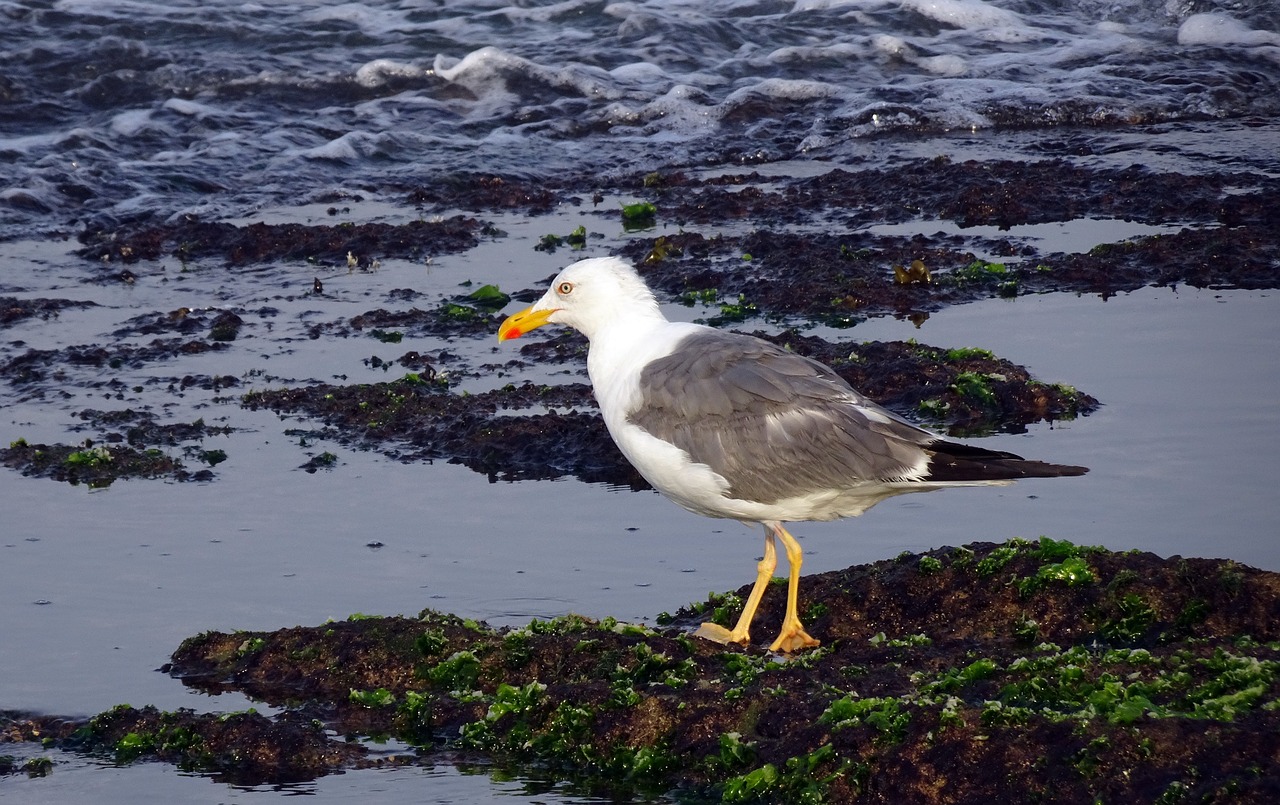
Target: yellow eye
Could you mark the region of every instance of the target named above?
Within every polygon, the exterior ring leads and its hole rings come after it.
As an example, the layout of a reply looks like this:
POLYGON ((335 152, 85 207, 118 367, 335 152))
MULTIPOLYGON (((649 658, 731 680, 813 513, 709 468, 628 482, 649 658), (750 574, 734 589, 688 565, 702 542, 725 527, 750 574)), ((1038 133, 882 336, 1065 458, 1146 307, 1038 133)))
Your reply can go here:
POLYGON ((563 296, 570 294, 574 287, 572 283, 568 282, 562 282, 557 287, 557 293, 563 296))

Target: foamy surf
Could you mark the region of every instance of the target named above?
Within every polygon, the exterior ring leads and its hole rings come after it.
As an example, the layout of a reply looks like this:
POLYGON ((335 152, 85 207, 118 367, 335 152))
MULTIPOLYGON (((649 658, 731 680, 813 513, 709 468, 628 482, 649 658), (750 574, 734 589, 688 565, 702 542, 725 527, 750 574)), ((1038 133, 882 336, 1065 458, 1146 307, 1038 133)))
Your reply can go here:
POLYGON ((1270 6, 1211 8, 1192 2, 976 0, 803 0, 793 3, 560 2, 525 8, 477 1, 427 9, 382 2, 300 3, 270 8, 226 0, 163 6, 133 2, 63 0, 52 5, 10 4, 0 85, 0 237, 28 231, 73 229, 130 215, 198 208, 232 216, 297 194, 466 171, 550 175, 579 170, 646 171, 654 168, 802 158, 868 158, 867 140, 896 134, 914 140, 999 129, 1038 133, 1085 126, 1098 138, 1136 125, 1212 121, 1274 121, 1280 111, 1280 12, 1270 6))

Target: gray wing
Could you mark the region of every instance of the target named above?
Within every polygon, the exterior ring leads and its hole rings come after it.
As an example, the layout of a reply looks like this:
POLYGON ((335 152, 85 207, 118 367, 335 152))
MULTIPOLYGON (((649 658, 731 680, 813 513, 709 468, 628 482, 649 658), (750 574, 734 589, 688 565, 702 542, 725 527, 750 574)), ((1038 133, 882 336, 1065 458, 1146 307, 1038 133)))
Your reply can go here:
POLYGON ((900 480, 919 467, 925 454, 922 448, 937 438, 867 400, 826 366, 750 336, 709 330, 686 337, 672 354, 647 364, 640 375, 641 404, 628 417, 630 422, 686 451, 694 461, 708 465, 729 482, 731 497, 768 503, 816 490, 849 488, 865 482, 900 480))

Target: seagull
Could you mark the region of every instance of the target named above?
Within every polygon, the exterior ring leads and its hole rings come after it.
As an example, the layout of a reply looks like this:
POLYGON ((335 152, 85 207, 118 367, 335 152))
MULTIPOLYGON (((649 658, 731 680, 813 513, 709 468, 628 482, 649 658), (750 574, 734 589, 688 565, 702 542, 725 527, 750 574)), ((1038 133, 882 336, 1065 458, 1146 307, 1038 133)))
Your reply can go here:
POLYGON ((802 549, 782 523, 857 516, 881 500, 898 494, 958 486, 1006 484, 1017 478, 1082 475, 1087 468, 1026 460, 1016 455, 943 440, 867 399, 827 366, 758 338, 693 323, 668 321, 650 289, 628 263, 614 256, 581 260, 560 271, 538 302, 505 318, 498 330, 500 343, 551 323, 571 327, 589 338, 588 372, 607 430, 625 457, 654 488, 678 505, 697 514, 764 526, 765 544, 753 588, 733 629, 705 622, 694 634, 721 643, 750 644, 749 626, 777 564, 776 540, 783 544, 789 563, 788 596, 781 631, 769 650, 788 653, 820 645, 805 629, 797 612, 802 549))

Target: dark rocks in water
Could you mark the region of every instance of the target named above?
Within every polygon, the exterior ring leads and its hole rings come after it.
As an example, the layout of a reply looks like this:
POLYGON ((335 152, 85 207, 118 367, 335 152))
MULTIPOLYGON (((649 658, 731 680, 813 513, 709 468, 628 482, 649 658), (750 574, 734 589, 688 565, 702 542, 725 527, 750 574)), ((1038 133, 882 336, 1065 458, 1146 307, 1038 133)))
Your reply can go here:
POLYGON ((664 243, 678 245, 681 257, 645 262, 657 240, 631 242, 621 250, 636 263, 649 285, 676 299, 700 299, 704 294, 727 311, 749 306, 752 315, 801 317, 836 327, 848 327, 870 318, 887 315, 921 319, 948 306, 982 300, 1052 292, 1097 294, 1106 297, 1144 287, 1184 284, 1199 287, 1275 288, 1280 281, 1280 239, 1260 236, 1251 230, 1223 228, 1138 237, 1117 244, 1101 245, 1084 254, 1017 254, 1000 263, 977 259, 960 237, 943 235, 907 238, 853 234, 802 234, 780 231, 759 231, 745 237, 707 239, 696 232, 667 237, 664 243), (893 267, 919 260, 929 270, 930 282, 898 282, 893 267), (725 259, 737 252, 753 255, 750 261, 725 259))
POLYGON ((209 334, 210 340, 222 342, 234 341, 239 333, 240 329, 244 322, 240 316, 230 311, 223 311, 214 319, 210 328, 209 334))
POLYGON ((0 327, 4 327, 29 318, 48 319, 57 316, 60 311, 67 309, 80 309, 97 306, 95 302, 75 300, 38 298, 34 299, 20 299, 15 297, 3 296, 0 300, 0 327))
POLYGON ((147 224, 110 231, 104 230, 86 231, 80 238, 86 245, 77 253, 86 258, 108 262, 132 262, 158 259, 166 254, 182 259, 221 256, 230 266, 281 260, 313 261, 331 265, 347 265, 367 269, 376 258, 397 257, 415 259, 472 248, 478 243, 478 221, 460 216, 441 221, 413 221, 403 224, 369 223, 321 226, 258 223, 241 226, 220 222, 204 222, 189 215, 175 222, 156 225, 147 224))
POLYGON ((504 630, 427 609, 414 618, 353 616, 346 621, 267 632, 207 632, 183 641, 164 670, 204 693, 235 691, 286 709, 278 717, 169 714, 123 707, 84 721, 9 715, 0 725, 8 740, 44 739, 70 751, 113 752, 120 761, 149 756, 246 783, 294 781, 364 764, 432 762, 438 750, 486 755, 508 768, 525 768, 615 797, 670 794, 748 802, 1224 801, 1267 804, 1280 792, 1280 760, 1274 736, 1280 727, 1280 576, 1227 561, 1111 551, 1045 539, 932 550, 806 578, 801 605, 821 648, 786 658, 762 649, 783 614, 785 588, 769 586, 757 620, 757 643, 745 649, 691 638, 686 631, 704 620, 732 622, 748 587, 660 616, 658 628, 568 616, 504 630), (338 735, 391 735, 417 751, 372 759, 351 742, 326 737, 313 718, 338 735))
POLYGON ((14 384, 40 384, 51 378, 56 380, 64 375, 64 365, 77 366, 119 368, 123 366, 140 366, 150 362, 223 350, 227 348, 227 344, 196 339, 156 339, 143 346, 121 345, 78 345, 56 350, 31 349, 0 364, 0 377, 14 384))
MULTIPOLYGON (((104 488, 121 479, 163 479, 175 481, 208 481, 215 477, 209 469, 191 470, 181 460, 162 449, 183 445, 182 454, 212 466, 226 459, 221 450, 205 450, 200 444, 205 438, 230 432, 230 427, 207 425, 202 419, 189 423, 158 423, 150 412, 123 409, 111 411, 85 410, 76 415, 85 423, 74 426, 73 430, 93 429, 98 435, 97 439, 87 439, 79 444, 32 444, 23 439, 14 440, 8 447, 0 447, 0 464, 20 471, 26 476, 43 477, 76 485, 83 483, 93 488, 104 488)), ((204 381, 188 378, 194 386, 204 381)), ((233 378, 225 378, 232 386, 238 382, 233 378)))
POLYGON ((850 384, 882 405, 927 423, 945 427, 951 435, 974 435, 995 432, 1020 433, 1031 423, 1071 420, 1099 409, 1099 400, 1070 386, 1040 382, 1024 368, 980 348, 942 349, 914 342, 888 342, 838 343, 792 331, 774 335, 758 331, 752 334, 829 365, 850 384))
POLYGON ((0 464, 19 470, 26 476, 44 477, 77 485, 82 483, 92 488, 105 488, 121 478, 165 478, 175 480, 208 480, 213 476, 206 471, 190 473, 181 461, 156 449, 140 450, 130 446, 93 444, 92 439, 77 445, 55 444, 31 444, 18 439, 7 447, 0 447, 0 464))
POLYGON ((853 171, 836 169, 815 177, 783 178, 748 173, 694 181, 685 177, 652 188, 636 176, 633 191, 654 201, 664 219, 684 225, 750 220, 755 228, 750 234, 707 236, 693 229, 624 243, 620 251, 639 265, 649 285, 675 299, 709 297, 727 307, 750 305, 753 314, 802 317, 840 327, 875 316, 921 317, 952 304, 1053 291, 1110 295, 1149 286, 1275 288, 1280 281, 1280 238, 1276 237, 1274 209, 1280 207, 1280 179, 1226 173, 1190 176, 1142 169, 1088 169, 1054 159, 1036 163, 993 161, 955 163, 944 159, 911 161, 892 169, 853 171), (1184 229, 1100 245, 1081 255, 1043 252, 1017 239, 945 234, 926 235, 929 220, 999 228, 1078 220, 1117 219, 1154 225, 1181 224, 1184 229), (901 283, 892 268, 921 261, 932 281, 901 283), (901 223, 921 232, 910 236, 871 234, 869 227, 901 223), (976 247, 1003 256, 1000 263, 974 258, 976 247))
POLYGON ((957 162, 946 157, 906 160, 894 167, 858 171, 838 168, 812 177, 782 178, 751 173, 725 175, 699 180, 684 177, 654 186, 638 175, 630 181, 632 191, 657 195, 665 218, 708 225, 743 218, 776 224, 808 222, 836 212, 850 230, 882 222, 906 222, 932 218, 955 221, 960 227, 993 226, 1000 228, 1087 218, 1119 218, 1132 221, 1240 226, 1246 224, 1269 226, 1280 192, 1280 179, 1228 172, 1193 175, 1158 171, 1135 165, 1125 168, 1091 168, 1055 158, 1036 162, 995 160, 957 162), (1236 192, 1242 184, 1255 192, 1236 192))
POLYGON ((575 199, 568 191, 551 188, 546 180, 532 181, 518 178, 489 175, 461 174, 441 177, 429 184, 418 186, 409 191, 406 200, 412 204, 442 209, 461 209, 474 211, 518 209, 531 214, 544 214, 550 212, 561 203, 575 199))
POLYGON ((291 710, 272 719, 253 711, 225 714, 205 714, 186 709, 166 713, 150 706, 139 708, 123 705, 78 724, 62 720, 52 723, 39 717, 0 713, 0 729, 8 733, 8 740, 47 740, 67 750, 111 755, 118 764, 145 758, 168 762, 183 768, 214 774, 219 781, 238 786, 306 781, 361 761, 367 753, 362 746, 331 740, 322 724, 305 714, 291 710))
MULTIPOLYGON (((1269 212, 1280 202, 1280 182, 1265 176, 1169 174, 1137 168, 1095 170, 1058 160, 962 162, 934 158, 876 170, 833 170, 818 176, 722 175, 698 180, 678 172, 624 178, 612 184, 652 203, 661 221, 714 224, 749 218, 753 231, 711 236, 692 230, 618 241, 618 249, 641 265, 645 278, 668 299, 710 306, 712 324, 729 327, 762 317, 846 327, 873 316, 891 315, 918 321, 949 305, 1031 293, 1064 292, 1110 294, 1150 285, 1185 283, 1216 287, 1275 287, 1280 247, 1269 212), (1189 228, 1097 247, 1083 254, 1044 253, 1016 238, 951 234, 899 236, 868 234, 871 224, 914 224, 931 217, 964 225, 1004 227, 1092 218, 1116 218, 1149 223, 1185 222, 1189 228), (978 248, 1008 257, 999 263, 973 257, 978 248)), ((500 391, 470 399, 498 406, 488 414, 437 397, 426 411, 421 388, 406 397, 425 419, 417 423, 388 404, 403 393, 377 385, 344 387, 324 385, 255 398, 255 404, 322 417, 338 439, 378 447, 399 458, 456 460, 496 478, 577 477, 643 486, 606 438, 586 396, 541 415, 510 414, 500 391), (336 410, 339 404, 374 406, 381 416, 369 419, 336 410), (333 392, 337 403, 313 399, 333 392)), ((773 338, 832 365, 856 387, 894 409, 957 436, 1021 430, 1033 422, 1071 418, 1094 411, 1099 401, 1069 386, 1036 381, 1022 369, 979 350, 941 350, 914 344, 843 344, 789 331, 773 338)), ((160 227, 143 222, 84 234, 84 256, 125 262, 164 255, 219 257, 232 265, 295 258, 366 271, 378 255, 414 257, 475 246, 491 225, 465 217, 402 224, 232 225, 179 216, 160 227)), ((143 346, 98 344, 18 354, 0 366, 0 379, 35 388, 61 377, 59 364, 115 368, 224 348, 257 324, 247 310, 179 310, 132 318, 116 335, 175 334, 143 346)), ((411 290, 391 293, 387 305, 345 319, 307 325, 309 338, 369 336, 390 344, 406 337, 490 337, 499 318, 483 301, 464 294, 404 310, 399 306, 416 299, 411 290)), ((467 175, 416 187, 410 200, 416 204, 547 214, 598 185, 598 177, 567 177, 545 186, 520 177, 467 175)), ((571 333, 523 345, 516 360, 473 367, 448 350, 403 359, 408 383, 422 381, 439 392, 455 378, 514 373, 530 363, 583 364, 585 342, 571 333)), ((365 365, 388 371, 397 359, 375 354, 365 365)), ((527 288, 511 298, 532 299, 539 291, 527 288)))
POLYGON ((541 387, 526 384, 470 395, 452 394, 446 386, 410 372, 403 378, 386 383, 339 386, 324 384, 294 389, 255 391, 245 395, 242 403, 251 409, 266 408, 281 413, 304 414, 324 421, 330 437, 358 446, 375 446, 402 460, 444 460, 461 463, 496 480, 545 479, 571 475, 586 480, 647 487, 614 446, 597 413, 590 388, 583 384, 541 387), (534 407, 547 408, 543 414, 511 414, 507 411, 534 407))

